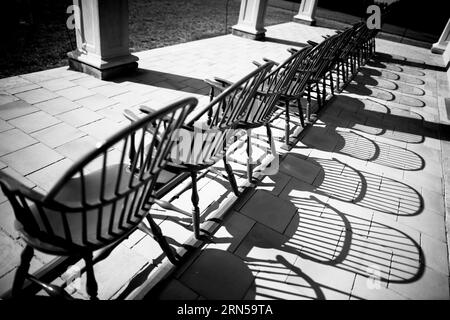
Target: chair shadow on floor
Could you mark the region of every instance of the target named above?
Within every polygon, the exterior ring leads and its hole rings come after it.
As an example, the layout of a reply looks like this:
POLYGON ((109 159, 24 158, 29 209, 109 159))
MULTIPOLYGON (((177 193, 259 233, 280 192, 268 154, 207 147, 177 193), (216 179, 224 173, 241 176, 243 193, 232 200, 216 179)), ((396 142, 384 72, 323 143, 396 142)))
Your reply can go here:
POLYGON ((345 87, 344 91, 349 93, 358 94, 356 95, 366 96, 389 102, 394 102, 408 107, 419 108, 425 107, 425 103, 420 99, 399 93, 394 93, 385 89, 377 87, 368 86, 363 83, 358 83, 352 82, 345 87))
POLYGON ((379 77, 375 77, 359 74, 355 76, 354 81, 355 83, 366 86, 373 87, 390 91, 398 92, 403 94, 407 94, 415 96, 421 96, 425 95, 425 91, 422 89, 405 83, 384 79, 379 77))
POLYGON ((298 255, 304 259, 350 271, 368 278, 375 269, 378 273, 378 280, 385 283, 409 283, 418 280, 423 274, 425 265, 423 251, 417 242, 407 234, 385 223, 378 222, 367 215, 356 212, 343 212, 311 195, 310 199, 292 197, 291 201, 297 206, 301 206, 300 213, 293 218, 298 220, 298 228, 290 231, 289 240, 284 246, 285 250, 299 251, 298 255), (317 239, 323 239, 318 243, 317 239))
POLYGON ((383 62, 399 65, 399 66, 412 67, 416 69, 421 69, 425 70, 425 69, 429 70, 445 72, 445 68, 433 65, 427 64, 425 61, 421 60, 408 58, 401 56, 384 53, 376 52, 376 60, 383 62))
MULTIPOLYGON (((301 182, 288 184, 283 191, 284 196, 297 210, 282 234, 261 223, 254 225, 243 241, 241 227, 227 224, 227 217, 222 225, 226 230, 226 236, 213 236, 210 243, 224 245, 236 242, 235 248, 226 251, 208 247, 200 252, 186 271, 179 275, 178 280, 206 299, 324 299, 349 294, 320 279, 316 273, 310 275, 311 267, 328 268, 333 272, 355 273, 365 278, 378 280, 383 287, 388 283, 410 283, 419 280, 424 272, 425 258, 421 247, 412 237, 381 219, 385 213, 410 216, 419 214, 423 206, 421 197, 414 189, 390 179, 380 188, 381 177, 356 170, 336 160, 314 159, 315 165, 324 169, 312 186, 301 182), (413 204, 402 212, 393 209, 402 198, 413 204), (362 209, 344 210, 342 202, 351 202, 362 209), (390 205, 393 212, 387 212, 390 205)), ((257 189, 255 193, 264 191, 257 189)), ((260 187, 266 186, 261 182, 260 187)))
MULTIPOLYGON (((416 241, 403 232, 385 224, 372 221, 355 213, 344 213, 313 196, 307 198, 292 197, 291 202, 300 207, 283 235, 276 233, 268 227, 258 224, 250 231, 251 235, 247 237, 245 244, 240 246, 234 253, 222 250, 205 248, 189 267, 189 271, 181 274, 178 280, 206 299, 233 299, 237 300, 268 299, 323 299, 335 297, 339 295, 348 297, 348 293, 323 280, 316 272, 311 276, 307 270, 315 266, 321 270, 328 267, 331 272, 351 272, 368 279, 374 279, 384 286, 388 283, 409 283, 420 279, 424 271, 424 258, 422 250, 416 241)), ((228 239, 216 238, 216 242, 232 241, 238 235, 231 227, 227 231, 232 237, 228 239)))
POLYGON ((319 120, 327 126, 332 127, 341 127, 368 133, 369 134, 408 143, 421 143, 427 138, 449 140, 448 136, 442 135, 442 132, 446 132, 450 130, 450 126, 425 120, 419 113, 409 110, 389 107, 381 103, 368 98, 357 98, 344 95, 339 95, 330 100, 325 113, 320 116, 319 120))
POLYGON ((401 66, 394 64, 391 62, 387 62, 383 61, 383 62, 377 59, 373 59, 367 63, 367 66, 375 68, 384 69, 395 72, 403 73, 409 75, 418 77, 425 76, 425 73, 422 71, 416 70, 416 68, 413 68, 405 66, 401 66))
POLYGON ((373 140, 356 132, 349 130, 344 130, 331 127, 317 125, 308 129, 308 134, 302 140, 302 144, 309 148, 315 149, 332 153, 333 152, 349 156, 353 158, 378 164, 384 166, 401 170, 414 171, 418 171, 423 169, 425 165, 424 160, 416 153, 401 147, 373 140))
MULTIPOLYGON (((299 159, 297 163, 299 166, 303 162, 307 163, 311 166, 319 168, 318 174, 312 184, 304 183, 298 180, 297 184, 303 191, 331 198, 339 201, 356 204, 362 208, 368 209, 381 214, 387 214, 393 216, 415 216, 421 213, 424 207, 424 202, 422 196, 413 188, 404 183, 380 174, 376 174, 355 169, 351 166, 335 158, 331 159, 309 158, 307 160, 299 159)), ((297 157, 293 154, 288 156, 297 157)))
POLYGON ((386 70, 380 70, 363 66, 359 70, 360 73, 366 76, 370 76, 379 77, 389 80, 394 81, 399 81, 404 82, 408 84, 415 85, 424 85, 425 81, 416 77, 402 74, 400 75, 394 72, 386 70))

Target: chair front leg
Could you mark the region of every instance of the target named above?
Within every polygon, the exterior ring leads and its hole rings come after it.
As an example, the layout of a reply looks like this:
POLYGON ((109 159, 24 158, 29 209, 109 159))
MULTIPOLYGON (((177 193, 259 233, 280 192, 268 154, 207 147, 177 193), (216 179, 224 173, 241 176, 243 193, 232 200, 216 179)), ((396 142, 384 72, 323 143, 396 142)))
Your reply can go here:
POLYGON ((326 73, 325 73, 323 78, 322 81, 322 97, 323 97, 322 99, 324 105, 325 103, 327 94, 326 93, 326 73))
POLYGON ((341 61, 338 61, 337 68, 336 86, 336 90, 339 91, 340 91, 340 82, 341 78, 340 80, 341 74, 341 61))
POLYGON ((193 171, 191 172, 192 186, 192 192, 191 199, 193 207, 192 213, 193 227, 194 231, 194 235, 196 239, 200 239, 200 210, 198 205, 199 203, 199 198, 197 186, 197 172, 193 171))
POLYGON ((307 121, 310 122, 311 120, 311 83, 308 84, 307 96, 307 100, 306 117, 307 121))
POLYGON ((277 155, 277 154, 275 142, 273 138, 272 132, 269 123, 266 124, 266 129, 267 133, 268 141, 271 152, 271 153, 275 158, 277 155))
POLYGON ((14 297, 19 295, 28 274, 29 269, 31 260, 34 254, 34 250, 31 246, 27 245, 21 254, 21 263, 16 272, 13 284, 12 292, 12 296, 14 297))
POLYGON ((286 101, 285 102, 285 144, 286 148, 289 148, 290 144, 290 123, 289 104, 289 100, 288 100, 286 101))
POLYGON ((301 125, 304 129, 305 125, 305 124, 303 112, 301 103, 301 99, 299 98, 296 100, 299 114, 300 121, 301 123, 301 125))
POLYGON ((334 95, 334 84, 333 73, 333 69, 331 69, 329 73, 330 81, 330 90, 332 95, 334 95))
POLYGON ((242 194, 239 191, 235 177, 231 166, 226 159, 226 152, 225 155, 223 157, 224 167, 226 171, 228 179, 234 194, 238 197, 242 194))
POLYGON ((252 146, 251 133, 252 135, 251 129, 248 129, 247 132, 247 178, 249 183, 252 184, 253 182, 253 165, 252 150, 252 146))
POLYGON ((316 88, 316 92, 317 98, 318 109, 321 109, 322 103, 321 99, 321 95, 319 85, 319 80, 317 80, 315 84, 316 88))
POLYGON ((89 253, 84 256, 84 258, 86 265, 86 289, 89 296, 91 300, 98 300, 98 287, 94 272, 93 263, 92 253, 89 253))

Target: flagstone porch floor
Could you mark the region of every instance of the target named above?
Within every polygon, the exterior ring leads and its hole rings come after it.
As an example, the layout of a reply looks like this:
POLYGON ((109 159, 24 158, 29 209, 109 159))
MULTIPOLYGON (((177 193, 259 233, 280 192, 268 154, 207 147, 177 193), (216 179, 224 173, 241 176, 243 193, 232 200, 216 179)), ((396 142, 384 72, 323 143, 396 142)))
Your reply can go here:
MULTIPOLYGON (((261 175, 255 187, 247 188, 242 198, 234 199, 227 183, 220 175, 209 173, 199 181, 203 226, 209 239, 189 251, 182 266, 172 269, 153 239, 138 231, 118 246, 109 257, 95 266, 100 298, 201 299, 449 299, 448 232, 450 136, 444 98, 450 96, 446 73, 440 70, 442 57, 431 54, 429 50, 377 39, 377 55, 343 91, 330 100, 315 124, 302 131, 298 142, 289 152, 281 149, 284 121, 280 114, 272 125, 280 158, 279 172, 272 175, 261 175), (158 284, 150 279, 164 277, 158 284), (213 213, 224 211, 219 217, 213 213)), ((304 45, 307 40, 321 41, 322 35, 334 33, 329 29, 288 23, 268 27, 268 41, 258 42, 229 35, 136 53, 140 68, 136 75, 105 82, 63 67, 0 80, 0 169, 14 175, 30 187, 45 192, 74 161, 100 141, 127 124, 121 111, 143 105, 157 109, 185 96, 196 96, 202 105, 207 101, 208 88, 202 79, 217 76, 234 81, 254 68, 251 62, 266 57, 279 62, 288 56, 287 47, 304 45)), ((10 289, 23 244, 13 226, 13 212, 6 198, 0 194, 0 294, 10 289)), ((190 219, 155 207, 151 210, 173 247, 185 250, 193 245, 190 219)), ((186 209, 190 208, 190 193, 180 185, 165 197, 186 209)), ((32 270, 37 270, 56 258, 38 253, 32 264, 32 270)), ((245 168, 240 163, 232 163, 241 184, 245 182, 245 168)), ((82 285, 69 287, 75 297, 86 298, 82 285)), ((254 134, 263 146, 265 141, 264 131, 255 130, 254 134)), ((54 283, 63 283, 64 274, 54 283)), ((243 156, 238 146, 236 158, 243 156)), ((292 126, 299 128, 293 115, 292 126)))

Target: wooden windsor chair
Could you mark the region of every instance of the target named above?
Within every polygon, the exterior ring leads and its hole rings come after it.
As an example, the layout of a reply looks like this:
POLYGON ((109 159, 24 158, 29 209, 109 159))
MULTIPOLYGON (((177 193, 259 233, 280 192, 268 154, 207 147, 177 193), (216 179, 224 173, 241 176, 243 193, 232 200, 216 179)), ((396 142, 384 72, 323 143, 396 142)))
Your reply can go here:
POLYGON ((189 98, 170 105, 133 123, 115 134, 79 160, 64 173, 46 195, 27 188, 21 182, 0 171, 0 186, 13 207, 16 220, 16 228, 26 242, 26 246, 21 255, 21 262, 15 276, 11 296, 18 296, 27 279, 39 284, 52 296, 60 294, 67 296, 66 292, 54 286, 42 283, 29 274, 29 267, 35 250, 54 255, 79 257, 85 260, 86 290, 91 299, 96 299, 98 287, 94 273, 93 251, 102 253, 97 256, 97 261, 106 257, 120 241, 126 238, 138 228, 152 236, 159 244, 172 263, 178 262, 160 229, 149 213, 155 187, 159 176, 167 161, 173 142, 173 136, 197 103, 196 98, 189 98), (154 135, 146 134, 150 129, 154 135), (144 224, 145 219, 150 226, 144 224))
MULTIPOLYGON (((261 82, 273 66, 273 62, 268 62, 245 76, 211 100, 207 106, 200 108, 186 123, 180 131, 179 143, 174 145, 172 158, 164 170, 177 174, 189 172, 191 180, 190 186, 192 190, 191 200, 193 207, 192 213, 177 207, 168 201, 159 199, 154 201, 164 209, 172 210, 192 218, 194 235, 196 239, 200 239, 200 218, 199 197, 197 187, 197 178, 200 171, 205 169, 214 170, 213 165, 222 159, 232 190, 236 195, 240 194, 231 166, 228 162, 226 153, 228 146, 234 142, 238 123, 245 113, 261 82)), ((125 115, 132 121, 140 117, 127 109, 125 115)), ((152 113, 153 109, 141 105, 140 110, 145 113, 152 113)), ((212 81, 206 80, 209 84, 212 81)))
MULTIPOLYGON (((289 104, 290 100, 286 97, 292 97, 291 100, 298 98, 295 96, 289 96, 298 90, 299 81, 292 81, 298 70, 299 66, 309 51, 309 47, 303 49, 287 58, 286 60, 279 64, 273 61, 264 58, 264 62, 272 62, 277 67, 269 73, 261 83, 253 98, 249 107, 240 119, 237 127, 247 131, 247 178, 249 183, 253 183, 252 138, 252 129, 264 126, 266 127, 268 142, 272 156, 276 157, 277 154, 270 126, 270 124, 277 106, 280 102, 286 104, 286 113, 288 113, 289 104), (281 96, 285 99, 280 101, 281 96)), ((210 82, 213 89, 223 90, 233 84, 227 80, 215 77, 214 82, 210 82)), ((301 120, 303 115, 300 104, 297 104, 299 109, 301 120)), ((260 66, 260 63, 254 62, 255 65, 260 66)), ((285 136, 289 139, 289 133, 285 136)))

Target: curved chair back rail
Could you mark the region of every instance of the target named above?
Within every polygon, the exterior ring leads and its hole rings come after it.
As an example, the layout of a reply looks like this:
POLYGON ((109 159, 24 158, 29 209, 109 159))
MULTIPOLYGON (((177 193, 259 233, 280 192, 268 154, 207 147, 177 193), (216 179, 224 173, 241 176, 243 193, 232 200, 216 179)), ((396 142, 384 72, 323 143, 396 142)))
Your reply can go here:
POLYGON ((234 141, 235 136, 234 131, 243 117, 247 114, 253 100, 261 83, 273 66, 273 62, 267 62, 238 81, 227 88, 215 98, 189 121, 180 132, 184 138, 179 140, 180 144, 173 146, 176 148, 181 148, 182 151, 176 159, 172 157, 172 162, 179 166, 185 165, 190 166, 208 167, 212 165, 223 157, 228 145, 234 141))
POLYGON ((65 173, 45 196, 28 192, 22 188, 11 187, 11 178, 0 175, 0 185, 13 206, 16 218, 27 238, 45 243, 41 251, 52 252, 52 245, 57 254, 65 253, 69 254, 74 251, 92 251, 109 245, 125 237, 137 228, 149 211, 148 205, 159 173, 166 163, 173 143, 173 136, 198 102, 194 97, 182 100, 140 120, 121 130, 78 161, 65 173), (150 126, 157 130, 159 136, 146 134, 150 126), (128 164, 128 154, 135 155, 128 164))
POLYGON ((268 74, 262 82, 257 92, 254 96, 246 114, 241 118, 239 126, 242 127, 255 127, 263 125, 270 121, 276 109, 276 106, 279 101, 280 97, 288 92, 292 94, 298 90, 304 77, 295 77, 298 71, 300 65, 304 62, 312 47, 308 46, 293 54, 268 74))

